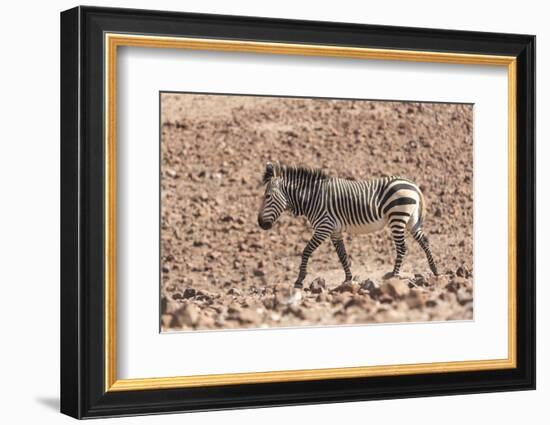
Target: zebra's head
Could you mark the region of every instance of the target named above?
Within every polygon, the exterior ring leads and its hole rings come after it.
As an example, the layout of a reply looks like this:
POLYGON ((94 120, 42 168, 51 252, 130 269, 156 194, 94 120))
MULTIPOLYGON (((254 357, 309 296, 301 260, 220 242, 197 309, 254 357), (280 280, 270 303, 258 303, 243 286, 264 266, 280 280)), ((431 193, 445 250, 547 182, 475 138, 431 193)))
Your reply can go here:
POLYGON ((258 216, 258 222, 260 227, 265 230, 269 230, 280 216, 282 212, 286 210, 288 206, 287 200, 282 190, 282 179, 277 171, 278 167, 270 163, 267 163, 263 179, 263 183, 266 184, 265 192, 260 210, 258 216))

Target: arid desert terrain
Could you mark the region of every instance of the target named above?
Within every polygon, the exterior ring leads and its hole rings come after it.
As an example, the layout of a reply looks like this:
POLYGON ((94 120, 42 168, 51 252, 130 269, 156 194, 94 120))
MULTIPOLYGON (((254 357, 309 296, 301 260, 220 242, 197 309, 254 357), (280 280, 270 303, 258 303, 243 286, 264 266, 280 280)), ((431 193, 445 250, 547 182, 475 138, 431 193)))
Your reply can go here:
POLYGON ((169 331, 283 327, 421 321, 467 320, 473 318, 473 146, 472 133, 473 111, 472 105, 375 101, 337 100, 161 93, 161 130, 161 331, 169 331), (395 249, 388 229, 366 235, 346 236, 345 241, 355 279, 343 284, 344 275, 332 244, 327 241, 312 255, 303 291, 295 291, 291 288, 297 276, 301 253, 311 234, 305 219, 286 214, 268 231, 261 230, 256 220, 264 190, 261 179, 267 160, 322 168, 332 176, 360 179, 397 175, 411 179, 419 185, 426 199, 426 215, 423 228, 428 237, 441 275, 436 278, 431 274, 423 252, 410 236, 400 279, 382 279, 393 267, 395 249))

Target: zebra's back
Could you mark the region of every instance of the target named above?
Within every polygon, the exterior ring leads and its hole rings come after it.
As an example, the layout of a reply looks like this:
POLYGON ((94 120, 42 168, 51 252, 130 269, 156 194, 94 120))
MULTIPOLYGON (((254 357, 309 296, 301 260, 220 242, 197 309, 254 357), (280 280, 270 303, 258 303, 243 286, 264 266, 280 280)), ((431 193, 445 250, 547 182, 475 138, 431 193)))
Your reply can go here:
POLYGON ((418 187, 413 182, 400 177, 393 176, 363 181, 352 181, 344 179, 332 178, 327 182, 327 210, 329 214, 335 221, 336 231, 355 233, 368 233, 379 230, 391 222, 400 221, 411 225, 417 222, 421 217, 421 203, 422 196, 418 187))

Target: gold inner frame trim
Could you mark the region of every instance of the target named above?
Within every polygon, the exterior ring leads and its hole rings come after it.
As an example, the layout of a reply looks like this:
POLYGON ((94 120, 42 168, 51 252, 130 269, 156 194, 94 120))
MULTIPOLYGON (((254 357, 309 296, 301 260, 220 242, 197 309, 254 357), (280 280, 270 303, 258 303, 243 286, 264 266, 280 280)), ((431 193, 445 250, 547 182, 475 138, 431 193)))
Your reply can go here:
POLYGON ((279 382, 418 374, 423 373, 444 373, 464 371, 477 371, 515 368, 517 364, 516 349, 516 283, 516 260, 517 246, 516 223, 516 89, 517 81, 515 57, 456 53, 364 48, 323 45, 296 44, 138 35, 105 33, 105 133, 105 284, 105 391, 126 391, 279 382), (290 55, 315 56, 418 62, 505 66, 508 73, 508 358, 502 359, 371 366, 223 374, 123 379, 118 379, 116 369, 117 356, 116 295, 116 233, 116 201, 117 69, 117 49, 121 46, 239 52, 290 55))

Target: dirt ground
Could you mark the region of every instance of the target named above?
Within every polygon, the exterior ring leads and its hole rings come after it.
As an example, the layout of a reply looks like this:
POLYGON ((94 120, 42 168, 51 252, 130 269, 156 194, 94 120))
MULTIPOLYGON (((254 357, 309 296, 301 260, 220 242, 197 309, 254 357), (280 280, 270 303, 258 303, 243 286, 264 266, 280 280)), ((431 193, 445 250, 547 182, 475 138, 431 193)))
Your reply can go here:
POLYGON ((162 93, 161 98, 161 330, 166 331, 201 329, 258 328, 416 321, 468 320, 473 318, 473 164, 472 139, 473 109, 471 105, 205 95, 162 93), (366 179, 388 175, 399 175, 415 181, 424 193, 427 206, 423 229, 429 239, 441 276, 432 276, 423 252, 410 236, 401 279, 383 280, 383 275, 392 269, 395 252, 388 228, 376 233, 344 238, 352 262, 353 282, 343 284, 344 275, 332 244, 326 242, 312 255, 303 291, 293 290, 302 251, 311 234, 305 219, 284 214, 269 232, 261 230, 256 221, 264 188, 260 182, 267 160, 322 168, 331 176, 366 179))

